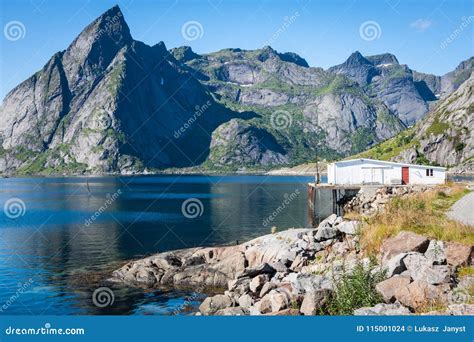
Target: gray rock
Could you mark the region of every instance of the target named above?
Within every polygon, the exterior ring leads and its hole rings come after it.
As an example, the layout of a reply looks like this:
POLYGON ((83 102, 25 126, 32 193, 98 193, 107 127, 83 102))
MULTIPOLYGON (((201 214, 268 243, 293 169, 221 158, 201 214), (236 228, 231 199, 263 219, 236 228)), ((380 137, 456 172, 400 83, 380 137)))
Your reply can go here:
POLYGON ((394 276, 383 281, 377 284, 376 287, 377 292, 381 294, 383 298, 385 303, 391 303, 395 301, 398 293, 401 289, 405 287, 410 283, 410 279, 405 277, 398 276, 394 276))
POLYGON ((245 295, 240 296, 238 300, 238 302, 239 306, 245 309, 248 309, 253 304, 253 300, 251 296, 247 294, 243 294, 245 295))
POLYGON ((248 267, 241 273, 236 276, 241 277, 248 277, 253 278, 257 276, 257 275, 266 274, 271 275, 275 273, 276 271, 274 268, 267 263, 266 263, 261 264, 261 265, 253 267, 248 267))
POLYGON ((324 226, 322 227, 320 226, 317 231, 315 238, 318 241, 322 241, 332 239, 339 235, 339 231, 336 227, 328 226, 324 226))
POLYGON ((261 274, 251 279, 249 286, 250 291, 256 293, 260 292, 261 289, 265 283, 269 281, 269 278, 267 274, 261 274))
POLYGON ((241 307, 228 307, 230 308, 221 309, 214 313, 215 316, 241 316, 248 315, 249 313, 249 311, 241 307))
POLYGON ((319 312, 326 304, 332 291, 327 289, 318 290, 311 292, 307 292, 304 296, 300 309, 300 312, 304 315, 317 315, 319 312))
POLYGON ((431 264, 437 265, 441 265, 446 263, 446 257, 444 243, 443 241, 433 240, 431 240, 429 245, 425 253, 424 252, 425 257, 429 260, 431 264))
POLYGON ((371 307, 366 307, 354 310, 354 315, 383 315, 410 315, 411 313, 409 309, 403 306, 399 303, 389 304, 385 304, 381 303, 371 307))
POLYGON ((386 275, 387 277, 391 277, 397 274, 400 274, 406 270, 406 267, 403 261, 404 259, 408 254, 406 253, 401 253, 386 261, 383 265, 383 267, 386 271, 386 275))
POLYGON ((232 299, 228 296, 224 295, 216 295, 212 297, 207 297, 201 304, 199 307, 200 312, 204 315, 210 315, 214 314, 220 310, 225 309, 230 307, 234 304, 233 303, 232 299))
POLYGON ((280 289, 274 289, 276 290, 272 290, 266 295, 262 298, 262 302, 266 297, 270 301, 271 307, 271 311, 274 312, 278 312, 284 309, 288 308, 291 302, 291 298, 289 294, 287 292, 280 289))
POLYGON ((382 261, 385 261, 400 253, 416 252, 423 253, 427 250, 429 244, 429 240, 425 237, 421 235, 406 231, 402 231, 397 236, 388 239, 383 242, 381 249, 382 261))
POLYGON ((259 294, 259 297, 263 297, 273 289, 277 287, 276 283, 268 282, 263 285, 259 294))
POLYGON ((446 314, 450 315, 463 316, 474 316, 474 304, 450 304, 446 310, 446 314))
POLYGON ((272 305, 271 300, 269 296, 269 294, 265 295, 261 300, 256 302, 254 306, 250 308, 250 313, 254 315, 264 314, 267 313, 272 312, 272 305))
POLYGON ((413 279, 417 279, 419 276, 422 270, 426 268, 431 266, 431 262, 424 255, 420 253, 407 253, 407 255, 403 258, 403 262, 405 265, 407 270, 409 271, 410 275, 413 279))
POLYGON ((356 235, 358 231, 360 224, 358 221, 345 221, 340 223, 336 226, 339 231, 345 234, 352 235, 356 235))
POLYGON ((305 274, 297 274, 293 277, 288 277, 288 280, 292 286, 295 293, 300 295, 304 294, 308 292, 313 292, 320 289, 327 289, 332 290, 333 286, 333 283, 331 279, 321 275, 305 274))
POLYGON ((321 222, 318 226, 318 228, 329 227, 327 226, 332 227, 336 222, 338 217, 336 214, 332 214, 330 215, 322 221, 321 222))
POLYGON ((228 287, 229 291, 231 291, 235 292, 239 294, 243 294, 248 292, 250 288, 250 278, 248 277, 240 277, 242 278, 237 278, 229 281, 228 283, 228 287))
POLYGON ((422 268, 421 272, 411 277, 415 280, 421 280, 425 281, 430 284, 435 285, 446 284, 451 282, 451 272, 449 266, 445 265, 434 265, 434 266, 422 268))
POLYGON ((409 253, 403 260, 410 275, 413 280, 425 281, 426 282, 433 285, 437 285, 450 282, 450 268, 446 265, 433 265, 432 260, 418 253, 409 253))

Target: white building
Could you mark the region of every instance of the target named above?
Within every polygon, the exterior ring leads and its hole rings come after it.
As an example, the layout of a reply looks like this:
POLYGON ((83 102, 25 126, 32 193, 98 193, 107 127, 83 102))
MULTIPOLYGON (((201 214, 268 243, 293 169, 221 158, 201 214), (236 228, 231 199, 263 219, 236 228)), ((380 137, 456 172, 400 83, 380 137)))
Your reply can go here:
POLYGON ((328 164, 328 183, 336 185, 384 184, 441 184, 445 183, 446 177, 446 168, 442 167, 408 164, 368 159, 351 159, 328 164))

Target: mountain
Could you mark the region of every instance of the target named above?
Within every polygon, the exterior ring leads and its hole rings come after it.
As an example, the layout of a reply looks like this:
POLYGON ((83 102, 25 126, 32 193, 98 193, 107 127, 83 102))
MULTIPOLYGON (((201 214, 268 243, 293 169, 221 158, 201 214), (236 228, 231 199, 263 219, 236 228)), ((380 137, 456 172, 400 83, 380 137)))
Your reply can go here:
POLYGON ((400 64, 395 56, 391 54, 384 54, 372 56, 364 56, 356 51, 343 63, 330 68, 331 72, 344 75, 355 81, 370 95, 385 103, 406 125, 411 126, 426 115, 435 101, 448 95, 458 88, 461 83, 466 80, 474 69, 474 58, 464 61, 453 71, 442 76, 438 76, 422 73, 412 70, 406 65, 400 64))
POLYGON ((428 88, 428 90, 438 98, 443 98, 450 95, 454 91, 465 81, 469 78, 474 69, 474 57, 472 57, 467 60, 460 63, 456 68, 456 69, 441 76, 437 76, 413 71, 414 82, 424 88, 428 88))
POLYGON ((209 92, 179 63, 171 56, 162 42, 151 47, 134 40, 119 8, 113 7, 87 26, 65 51, 56 53, 42 69, 8 93, 2 105, 0 116, 0 170, 6 173, 61 173, 88 172, 93 173, 116 172, 126 173, 142 171, 146 168, 156 168, 188 166, 204 162, 209 149, 212 132, 221 124, 234 118, 247 117, 244 113, 236 113, 217 103, 209 92), (200 121, 194 125, 190 124, 198 115, 200 121))
POLYGON ((467 61, 451 74, 440 78, 411 71, 408 67, 399 65, 395 56, 388 54, 365 57, 356 52, 343 64, 327 70, 310 67, 304 58, 292 52, 280 53, 269 47, 255 50, 227 49, 207 54, 197 54, 189 47, 180 47, 168 50, 163 42, 150 46, 133 39, 120 9, 116 6, 103 14, 84 29, 66 50, 54 54, 44 67, 7 94, 0 108, 0 174, 87 174, 153 172, 161 169, 194 167, 219 170, 266 169, 299 164, 319 158, 334 159, 360 152, 401 132, 415 118, 421 117, 434 102, 432 93, 454 89, 472 67, 472 61, 467 61))
POLYGON ((418 163, 440 165, 453 168, 457 171, 474 171, 474 72, 453 93, 441 100, 433 110, 421 121, 413 127, 369 150, 358 155, 358 157, 368 157, 380 159, 387 159, 412 163, 418 163))
POLYGON ((249 124, 267 132, 274 137, 270 145, 278 144, 282 151, 286 151, 285 157, 276 157, 282 161, 286 160, 294 164, 314 159, 317 155, 327 158, 333 158, 360 151, 373 144, 388 138, 405 128, 398 118, 381 102, 371 98, 354 82, 344 76, 331 73, 319 68, 309 68, 303 58, 295 54, 282 54, 269 47, 256 50, 226 49, 213 53, 198 56, 189 46, 170 50, 174 57, 185 64, 191 70, 198 70, 196 76, 220 102, 238 112, 252 112, 258 115, 246 123, 226 123, 214 133, 212 146, 219 147, 211 151, 208 164, 217 167, 223 166, 231 159, 247 165, 246 160, 250 161, 244 148, 236 148, 235 141, 244 141, 238 137, 241 128, 249 124))

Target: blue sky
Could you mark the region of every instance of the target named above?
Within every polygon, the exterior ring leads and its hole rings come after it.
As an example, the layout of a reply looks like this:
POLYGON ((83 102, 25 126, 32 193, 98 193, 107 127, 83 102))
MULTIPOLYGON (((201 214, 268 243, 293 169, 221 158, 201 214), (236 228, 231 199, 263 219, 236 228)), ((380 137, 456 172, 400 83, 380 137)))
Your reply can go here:
POLYGON ((168 48, 189 45, 198 53, 210 52, 229 47, 239 47, 245 49, 254 49, 270 43, 272 47, 281 52, 289 51, 296 52, 306 59, 311 66, 328 67, 342 62, 353 52, 357 50, 366 55, 388 52, 396 54, 400 62, 416 70, 440 75, 452 70, 461 62, 474 54, 474 1, 470 0, 417 0, 340 1, 292 0, 244 0, 240 1, 222 0, 159 0, 102 0, 1 0, 0 15, 2 31, 0 51, 0 99, 15 86, 41 68, 55 52, 64 50, 88 23, 115 4, 120 6, 134 38, 151 45, 163 40, 168 48), (198 39, 189 41, 182 34, 183 25, 191 20, 197 22, 203 27, 198 39), (15 24, 19 28, 20 36, 5 32, 15 24))

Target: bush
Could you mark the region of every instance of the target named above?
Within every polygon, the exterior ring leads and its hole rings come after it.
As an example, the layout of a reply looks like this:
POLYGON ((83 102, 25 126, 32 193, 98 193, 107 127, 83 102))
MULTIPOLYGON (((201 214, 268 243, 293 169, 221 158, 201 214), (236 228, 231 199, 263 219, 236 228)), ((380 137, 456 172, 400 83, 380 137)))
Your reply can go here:
POLYGON ((335 282, 335 290, 329 301, 326 309, 328 315, 352 315, 354 310, 363 307, 372 306, 383 301, 380 294, 375 290, 375 285, 385 279, 385 271, 375 270, 376 264, 373 260, 368 266, 359 262, 350 273, 343 272, 342 277, 335 282))

